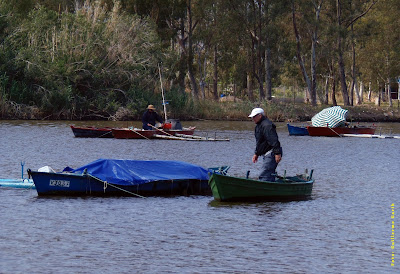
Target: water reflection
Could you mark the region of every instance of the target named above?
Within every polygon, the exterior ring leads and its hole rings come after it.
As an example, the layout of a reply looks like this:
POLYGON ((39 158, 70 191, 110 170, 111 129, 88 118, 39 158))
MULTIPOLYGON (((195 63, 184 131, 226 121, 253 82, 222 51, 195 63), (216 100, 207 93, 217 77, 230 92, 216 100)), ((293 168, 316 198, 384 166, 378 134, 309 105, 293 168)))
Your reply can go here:
MULTIPOLYGON (((20 273, 32 271, 65 273, 76 272, 130 272, 133 268, 137 272, 256 272, 321 273, 359 272, 361 267, 375 273, 388 273, 392 270, 389 265, 391 204, 400 201, 398 169, 400 161, 399 148, 400 140, 388 139, 301 137, 288 136, 285 123, 278 123, 278 131, 285 155, 278 168, 280 175, 286 170, 288 174, 303 173, 306 168, 314 170, 315 183, 311 200, 285 203, 218 203, 211 197, 184 197, 166 198, 154 197, 143 199, 127 197, 118 198, 74 197, 39 198, 34 190, 1 189, 0 194, 0 250, 8 250, 1 254, 0 269, 5 273, 20 273)), ((58 171, 67 165, 78 167, 100 158, 159 160, 180 160, 208 167, 226 165, 232 166, 227 174, 244 177, 248 169, 254 176, 259 173, 260 165, 250 162, 255 144, 252 122, 235 122, 183 121, 184 125, 195 125, 200 133, 217 131, 222 136, 230 138, 231 142, 186 142, 166 140, 75 139, 67 121, 0 121, 0 139, 2 151, 0 177, 17 178, 21 177, 20 161, 26 161, 25 168, 37 169, 47 164, 58 171)), ((99 126, 126 126, 129 122, 93 122, 99 126)), ((385 129, 392 128, 395 134, 400 135, 400 124, 378 124, 385 129)), ((93 125, 92 122, 73 122, 79 125, 93 125)))

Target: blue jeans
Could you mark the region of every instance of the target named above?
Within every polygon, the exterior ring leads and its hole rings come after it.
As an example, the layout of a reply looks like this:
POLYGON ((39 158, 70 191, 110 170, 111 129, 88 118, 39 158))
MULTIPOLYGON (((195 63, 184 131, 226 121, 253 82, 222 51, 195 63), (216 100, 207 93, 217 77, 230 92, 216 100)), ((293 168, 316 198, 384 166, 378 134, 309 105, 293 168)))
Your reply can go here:
POLYGON ((145 130, 152 130, 154 129, 146 124, 143 124, 142 128, 145 130))
POLYGON ((276 169, 278 164, 275 159, 275 154, 272 152, 266 155, 262 156, 263 158, 262 171, 260 175, 259 176, 259 180, 264 181, 269 181, 273 182, 275 181, 275 177, 276 169))

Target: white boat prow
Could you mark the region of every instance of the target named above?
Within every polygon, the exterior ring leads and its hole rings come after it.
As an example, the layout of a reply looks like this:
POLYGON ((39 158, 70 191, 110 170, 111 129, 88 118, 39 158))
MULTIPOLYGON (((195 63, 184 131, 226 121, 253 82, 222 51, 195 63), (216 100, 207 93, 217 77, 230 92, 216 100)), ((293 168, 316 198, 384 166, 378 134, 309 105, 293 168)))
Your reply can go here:
POLYGON ((38 169, 39 172, 56 173, 50 166, 49 166, 45 166, 38 169))

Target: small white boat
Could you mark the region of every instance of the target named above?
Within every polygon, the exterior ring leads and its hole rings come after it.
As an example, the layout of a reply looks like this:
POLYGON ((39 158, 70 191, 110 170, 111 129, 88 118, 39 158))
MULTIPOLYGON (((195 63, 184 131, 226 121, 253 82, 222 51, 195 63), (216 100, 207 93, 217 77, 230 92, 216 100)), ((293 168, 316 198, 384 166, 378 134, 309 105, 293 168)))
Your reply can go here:
POLYGON ((35 186, 32 179, 0 179, 0 187, 20 188, 31 189, 35 189, 35 186))

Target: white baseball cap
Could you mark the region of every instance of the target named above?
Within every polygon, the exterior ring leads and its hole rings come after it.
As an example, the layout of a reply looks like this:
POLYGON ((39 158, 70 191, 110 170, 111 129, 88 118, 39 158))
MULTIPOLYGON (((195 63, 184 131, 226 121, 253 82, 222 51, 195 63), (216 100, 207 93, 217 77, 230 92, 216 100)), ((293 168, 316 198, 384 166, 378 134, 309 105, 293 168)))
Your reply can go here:
POLYGON ((248 117, 252 118, 253 117, 259 114, 264 114, 264 110, 261 108, 254 108, 251 113, 248 117))

